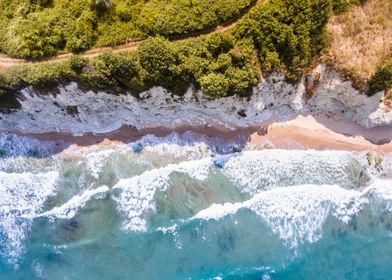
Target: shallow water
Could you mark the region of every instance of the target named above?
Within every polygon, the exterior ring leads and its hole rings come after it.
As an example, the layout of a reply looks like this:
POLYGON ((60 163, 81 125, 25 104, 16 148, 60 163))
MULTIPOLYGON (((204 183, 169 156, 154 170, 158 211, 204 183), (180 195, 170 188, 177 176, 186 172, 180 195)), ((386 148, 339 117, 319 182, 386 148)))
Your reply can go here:
POLYGON ((91 146, 65 153, 55 154, 54 144, 5 134, 0 134, 0 279, 258 279, 389 279, 392 272, 390 261, 392 254, 392 186, 391 157, 385 154, 381 171, 368 165, 365 154, 333 151, 291 151, 279 150, 243 151, 234 143, 221 143, 196 134, 187 133, 183 135, 174 134, 161 138, 147 136, 137 142, 106 148, 91 146))

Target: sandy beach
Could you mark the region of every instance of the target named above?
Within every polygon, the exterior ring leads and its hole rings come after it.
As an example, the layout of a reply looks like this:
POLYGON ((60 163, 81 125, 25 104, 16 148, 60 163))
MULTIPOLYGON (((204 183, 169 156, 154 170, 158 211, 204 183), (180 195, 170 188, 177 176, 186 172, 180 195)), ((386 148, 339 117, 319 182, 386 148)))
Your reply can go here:
POLYGON ((26 136, 40 140, 56 141, 60 152, 68 149, 72 150, 87 146, 96 145, 106 148, 118 144, 133 142, 148 134, 162 137, 174 132, 180 134, 191 131, 222 142, 234 142, 247 149, 262 149, 266 148, 293 149, 306 150, 304 149, 325 150, 370 151, 385 153, 392 152, 392 127, 385 127, 365 128, 339 115, 330 116, 321 115, 299 115, 288 121, 270 121, 257 125, 246 127, 240 127, 236 129, 228 129, 222 126, 215 125, 209 126, 179 126, 175 129, 160 127, 140 130, 127 126, 123 126, 119 129, 110 133, 102 134, 96 134, 90 133, 79 136, 75 136, 69 133, 43 133, 35 134, 18 131, 6 131, 22 136, 26 136))
POLYGON ((283 149, 294 149, 337 150, 360 151, 365 151, 369 150, 387 153, 392 151, 392 127, 386 127, 365 128, 340 116, 329 117, 321 115, 315 116, 303 116, 299 115, 294 119, 286 122, 276 123, 270 125, 264 135, 257 133, 251 135, 250 143, 257 145, 269 143, 275 147, 283 149))

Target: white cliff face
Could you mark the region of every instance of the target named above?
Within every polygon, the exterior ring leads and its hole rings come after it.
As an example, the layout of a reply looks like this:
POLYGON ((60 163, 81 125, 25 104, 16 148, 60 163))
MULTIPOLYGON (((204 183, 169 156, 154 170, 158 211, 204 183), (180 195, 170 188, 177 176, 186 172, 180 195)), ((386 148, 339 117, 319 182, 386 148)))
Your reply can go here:
POLYGON ((351 81, 343 81, 336 72, 323 65, 318 65, 309 76, 294 84, 286 82, 283 75, 275 73, 265 78, 253 90, 253 95, 249 98, 229 97, 211 101, 204 97, 201 92, 195 92, 191 87, 183 97, 173 96, 163 88, 156 87, 140 94, 141 100, 129 95, 114 96, 103 92, 94 93, 90 91, 86 92, 81 91, 75 83, 59 88, 61 94, 53 95, 49 94, 39 95, 30 88, 21 91, 21 101, 22 109, 9 114, 0 114, 0 129, 33 133, 50 132, 69 132, 77 135, 90 132, 97 133, 107 133, 115 130, 124 125, 129 125, 139 129, 165 126, 173 128, 186 125, 221 125, 231 128, 261 124, 272 118, 280 120, 286 120, 297 114, 324 113, 332 114, 343 113, 347 117, 363 126, 367 127, 392 125, 392 112, 386 111, 381 102, 383 93, 381 92, 371 97, 362 94, 352 86, 351 81))
POLYGON ((353 87, 351 81, 342 81, 337 72, 329 69, 324 65, 320 65, 315 68, 310 77, 312 78, 319 77, 319 83, 314 92, 313 96, 308 102, 310 107, 317 112, 327 112, 336 113, 341 112, 345 114, 345 116, 363 126, 368 127, 391 125, 392 123, 392 111, 387 111, 382 101, 384 92, 379 92, 371 97, 366 96, 353 87))

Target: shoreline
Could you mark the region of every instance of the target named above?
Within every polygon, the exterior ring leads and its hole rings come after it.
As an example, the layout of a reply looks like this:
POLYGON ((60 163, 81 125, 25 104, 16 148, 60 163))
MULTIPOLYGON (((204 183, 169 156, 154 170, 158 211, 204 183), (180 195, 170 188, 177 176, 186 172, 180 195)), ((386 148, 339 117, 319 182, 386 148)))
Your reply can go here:
POLYGON ((125 125, 118 129, 109 133, 88 133, 78 136, 64 132, 32 133, 18 131, 0 130, 0 133, 9 133, 44 141, 52 141, 57 143, 59 153, 70 148, 75 149, 88 146, 97 145, 103 148, 119 144, 125 144, 136 141, 147 135, 153 135, 159 137, 164 137, 172 133, 183 134, 188 131, 216 140, 220 143, 234 142, 238 144, 246 150, 270 148, 308 150, 306 149, 321 150, 343 150, 356 152, 365 151, 371 151, 383 153, 392 153, 392 126, 384 127, 365 128, 341 115, 329 116, 325 114, 305 115, 299 114, 287 121, 276 121, 270 120, 259 124, 233 129, 227 128, 222 125, 182 125, 173 128, 167 127, 152 127, 139 130, 133 127, 125 125))

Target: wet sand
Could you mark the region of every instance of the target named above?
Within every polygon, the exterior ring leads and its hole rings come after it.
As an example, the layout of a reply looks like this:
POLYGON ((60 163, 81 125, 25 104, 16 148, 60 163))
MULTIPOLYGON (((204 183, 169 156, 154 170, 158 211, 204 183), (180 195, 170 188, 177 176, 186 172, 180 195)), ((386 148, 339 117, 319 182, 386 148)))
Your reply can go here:
POLYGON ((392 127, 364 128, 353 122, 341 117, 315 116, 298 116, 294 119, 286 122, 276 123, 271 124, 264 135, 253 133, 249 142, 255 145, 262 145, 267 143, 277 148, 288 149, 342 150, 355 151, 365 151, 369 150, 387 153, 392 151, 392 127))
POLYGON ((74 149, 79 147, 95 145, 110 146, 120 143, 127 143, 135 141, 146 135, 151 134, 158 136, 165 136, 175 132, 180 134, 190 131, 224 142, 237 142, 242 146, 248 149, 262 149, 268 147, 273 147, 283 149, 304 149, 327 150, 368 151, 374 151, 386 153, 392 152, 392 126, 386 127, 365 128, 342 116, 314 115, 299 115, 288 121, 272 121, 248 127, 240 127, 234 130, 228 129, 223 126, 182 126, 174 128, 167 128, 161 127, 138 130, 132 127, 124 126, 117 130, 106 134, 95 134, 91 133, 79 136, 75 136, 70 133, 56 132, 35 134, 19 131, 6 131, 22 136, 26 136, 41 140, 46 140, 58 142, 59 150, 64 150, 70 148, 74 149))

